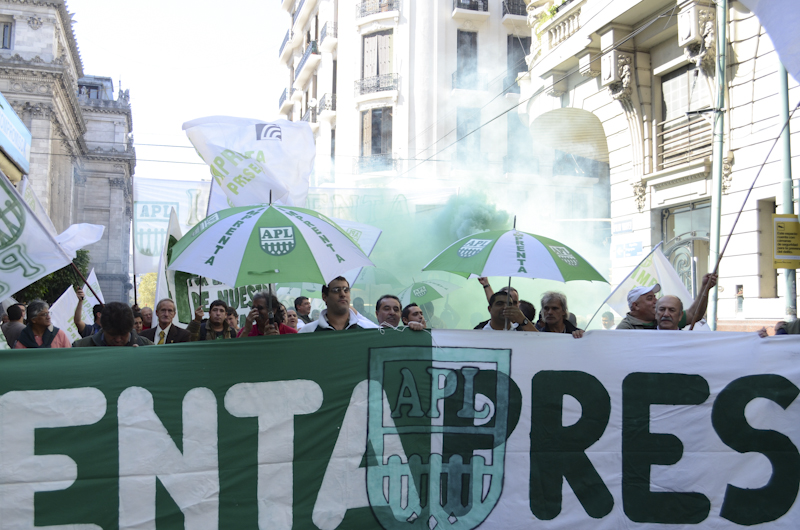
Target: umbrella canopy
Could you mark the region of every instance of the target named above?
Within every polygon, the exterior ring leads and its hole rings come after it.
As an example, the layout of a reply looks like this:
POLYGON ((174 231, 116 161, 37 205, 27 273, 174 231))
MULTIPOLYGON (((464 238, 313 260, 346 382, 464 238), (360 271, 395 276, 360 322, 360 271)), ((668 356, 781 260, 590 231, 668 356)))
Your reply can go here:
POLYGON ((495 276, 518 277, 555 280, 563 282, 577 280, 609 282, 590 264, 576 252, 560 242, 541 236, 515 230, 499 230, 479 233, 468 236, 450 245, 429 263, 423 270, 440 270, 450 272, 467 278, 471 276, 495 276))
POLYGON ((439 280, 429 280, 425 281, 416 282, 402 291, 398 295, 402 306, 404 307, 411 303, 415 303, 419 305, 438 299, 442 298, 451 292, 461 288, 460 286, 447 282, 439 280))
POLYGON ((172 250, 168 268, 211 278, 235 286, 259 283, 298 282, 325 283, 353 268, 373 265, 354 240, 338 225, 322 214, 302 208, 263 204, 222 210, 204 219, 176 243, 172 250))

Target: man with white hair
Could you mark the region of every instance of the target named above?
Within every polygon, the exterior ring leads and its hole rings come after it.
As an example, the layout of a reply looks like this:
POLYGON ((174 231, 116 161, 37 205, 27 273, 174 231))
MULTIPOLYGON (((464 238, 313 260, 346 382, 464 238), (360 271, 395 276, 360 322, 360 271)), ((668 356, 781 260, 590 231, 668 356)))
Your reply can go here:
POLYGON ((679 323, 683 313, 683 305, 681 300, 677 296, 665 295, 658 300, 656 304, 656 315, 657 329, 662 330, 680 330, 679 323))
MULTIPOLYGON (((651 286, 642 286, 631 289, 627 295, 627 299, 630 311, 617 325, 616 329, 642 329, 653 330, 657 329, 656 312, 657 294, 661 289, 659 283, 651 286)), ((705 314, 709 298, 707 294, 695 300, 689 308, 682 312, 678 324, 678 329, 683 328, 697 316, 697 320, 705 314)), ((706 274, 703 278, 701 292, 707 292, 716 285, 718 277, 716 274, 706 274)))
POLYGON ((579 329, 568 320, 569 313, 568 309, 566 296, 561 292, 550 291, 543 294, 541 300, 541 308, 540 313, 541 319, 541 323, 536 325, 536 329, 541 332, 563 333, 572 334, 574 338, 583 338, 584 330, 579 329))

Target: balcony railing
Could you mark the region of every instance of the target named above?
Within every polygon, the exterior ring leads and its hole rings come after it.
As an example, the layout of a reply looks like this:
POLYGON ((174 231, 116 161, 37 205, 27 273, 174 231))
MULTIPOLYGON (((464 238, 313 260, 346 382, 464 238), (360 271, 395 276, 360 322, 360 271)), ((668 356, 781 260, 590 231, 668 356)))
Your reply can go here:
POLYGON ((297 18, 302 10, 305 0, 301 0, 299 4, 296 9, 292 15, 292 21, 293 25, 296 22, 297 18))
POLYGON ((688 121, 686 117, 682 116, 658 124, 659 131, 658 136, 660 146, 658 158, 658 169, 661 170, 707 157, 711 155, 713 138, 712 124, 701 116, 692 117, 688 121))
POLYGON ((356 96, 385 91, 398 90, 399 78, 398 74, 385 74, 379 76, 366 78, 355 81, 355 94, 356 96))
POLYGON ((309 57, 313 54, 319 54, 316 41, 311 41, 306 48, 304 54, 297 67, 295 71, 298 75, 303 69, 309 57))
POLYGON ((382 12, 395 11, 400 11, 400 0, 363 0, 356 4, 356 18, 361 18, 382 12))
POLYGON ((503 16, 508 15, 527 16, 526 4, 525 4, 524 0, 503 0, 503 16))
POLYGON ((304 121, 311 123, 316 123, 317 121, 317 112, 315 108, 313 108, 309 107, 306 111, 301 120, 304 121))
POLYGON ((398 161, 392 158, 392 155, 387 153, 365 157, 359 157, 354 159, 353 164, 353 173, 358 174, 374 172, 391 171, 397 171, 398 167, 398 161))
POLYGON ((289 95, 289 90, 288 88, 283 90, 283 92, 279 99, 279 107, 280 109, 283 105, 283 104, 287 99, 289 95))
POLYGON ((464 9, 468 10, 477 11, 488 12, 488 0, 453 0, 453 9, 464 9))
POLYGON ((474 90, 487 91, 487 81, 486 77, 473 71, 458 71, 458 70, 452 73, 452 88, 455 89, 474 90))
POLYGON ((287 30, 287 32, 279 50, 279 57, 281 56, 285 48, 291 37, 291 30, 287 30))
POLYGON ((337 27, 336 23, 331 22, 327 22, 323 27, 320 33, 320 45, 325 42, 326 37, 331 36, 329 37, 337 38, 337 27))
POLYGON ((325 93, 319 103, 319 112, 328 111, 336 111, 336 94, 325 93))

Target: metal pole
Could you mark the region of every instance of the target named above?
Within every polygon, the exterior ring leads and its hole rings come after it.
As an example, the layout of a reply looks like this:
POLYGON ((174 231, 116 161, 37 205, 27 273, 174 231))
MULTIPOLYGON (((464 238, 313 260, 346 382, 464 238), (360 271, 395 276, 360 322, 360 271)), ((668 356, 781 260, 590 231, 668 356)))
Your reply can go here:
MULTIPOLYGON (((716 98, 714 120, 714 137, 712 161, 712 189, 709 269, 718 262, 720 250, 722 180, 723 162, 726 71, 727 34, 727 0, 718 0, 716 13, 717 25, 716 98)), ((718 294, 718 289, 716 285, 710 293, 708 321, 712 330, 716 330, 717 326, 718 294)))
MULTIPOLYGON (((782 130, 781 139, 783 172, 782 189, 782 203, 781 214, 795 214, 791 161, 790 124, 782 130)), ((786 312, 787 320, 792 321, 797 319, 796 271, 792 269, 784 269, 786 285, 786 312)), ((784 65, 780 63, 778 74, 779 79, 780 107, 780 123, 789 123, 788 73, 784 65)))

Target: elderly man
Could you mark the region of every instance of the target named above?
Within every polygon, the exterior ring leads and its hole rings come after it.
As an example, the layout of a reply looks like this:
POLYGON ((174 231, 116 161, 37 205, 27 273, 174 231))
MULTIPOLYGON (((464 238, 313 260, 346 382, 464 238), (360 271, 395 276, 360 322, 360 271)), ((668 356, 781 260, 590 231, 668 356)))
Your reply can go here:
POLYGON ((537 331, 536 327, 527 318, 519 308, 518 294, 516 290, 506 291, 500 291, 494 293, 490 296, 488 310, 490 314, 490 319, 480 323, 473 329, 488 330, 498 330, 537 331))
POLYGON ((330 281, 327 285, 322 285, 322 298, 327 308, 320 312, 318 319, 304 326, 298 333, 307 333, 321 331, 326 331, 356 329, 377 328, 375 324, 359 317, 350 307, 350 288, 348 280, 340 276, 330 281))
POLYGON ((26 311, 28 318, 28 324, 20 333, 14 346, 15 349, 38 348, 67 348, 71 347, 69 340, 64 331, 52 325, 50 313, 48 304, 41 300, 34 300, 28 304, 26 311))
POLYGON ((151 308, 146 306, 140 310, 142 316, 143 322, 143 330, 146 330, 152 328, 152 320, 153 312, 151 308))
POLYGON ((541 319, 541 323, 536 326, 537 330, 541 332, 564 333, 569 333, 575 338, 581 338, 585 332, 578 328, 568 320, 569 313, 566 296, 561 292, 550 291, 543 294, 541 300, 541 308, 540 313, 541 319))
MULTIPOLYGON (((643 286, 632 289, 628 294, 627 299, 630 311, 617 326, 616 329, 657 329, 657 325, 655 312, 657 296, 661 289, 659 283, 652 286, 643 286)), ((702 296, 693 302, 687 310, 683 311, 677 327, 682 329, 694 319, 698 320, 705 314, 709 296, 702 296)), ((710 273, 703 277, 701 292, 707 291, 717 284, 717 275, 710 273)))
POLYGON ((174 302, 170 299, 161 299, 156 306, 156 315, 158 319, 157 325, 143 331, 141 335, 158 345, 187 342, 191 341, 191 334, 185 330, 173 325, 172 322, 176 314, 176 307, 174 302))
POLYGON ((205 313, 201 305, 196 308, 195 314, 195 318, 188 324, 187 329, 191 336, 191 341, 200 341, 209 340, 228 339, 236 337, 236 332, 231 329, 227 321, 227 304, 221 300, 215 300, 210 304, 209 311, 209 317, 207 322, 201 322, 205 313))
POLYGON ((683 313, 683 306, 682 302, 678 297, 670 295, 665 295, 658 300, 656 304, 655 316, 656 316, 657 329, 662 330, 680 330, 679 324, 683 313))
POLYGON ((93 335, 78 340, 73 343, 72 347, 119 346, 135 347, 153 345, 152 341, 137 334, 134 327, 134 316, 130 307, 126 304, 118 302, 110 302, 103 307, 100 317, 101 330, 93 335))

